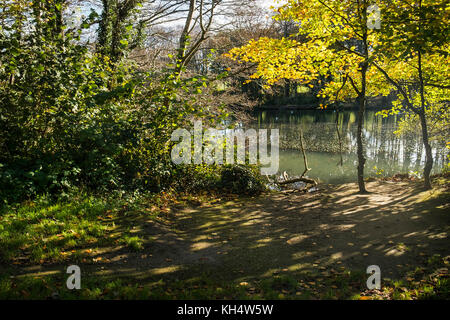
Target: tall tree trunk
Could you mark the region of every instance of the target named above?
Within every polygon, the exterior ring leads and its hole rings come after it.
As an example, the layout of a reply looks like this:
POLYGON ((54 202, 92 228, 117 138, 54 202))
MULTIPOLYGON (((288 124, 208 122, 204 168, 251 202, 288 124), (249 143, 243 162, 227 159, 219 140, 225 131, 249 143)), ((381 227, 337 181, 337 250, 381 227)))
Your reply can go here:
POLYGON ((186 58, 186 54, 189 38, 189 33, 192 21, 194 17, 194 13, 196 4, 196 0, 190 0, 188 13, 186 18, 184 27, 180 37, 178 50, 177 57, 175 72, 176 74, 180 74, 183 67, 185 63, 186 58))
POLYGON ((365 0, 362 7, 363 41, 363 50, 364 60, 361 66, 361 90, 359 96, 358 125, 357 123, 357 151, 358 161, 357 174, 359 190, 360 193, 368 193, 365 187, 364 176, 364 168, 366 160, 364 154, 363 142, 362 137, 362 131, 364 122, 364 118, 366 106, 366 85, 368 65, 368 56, 367 23, 367 5, 365 0))
POLYGON ((358 122, 357 127, 357 153, 358 161, 357 174, 359 190, 360 193, 366 193, 367 191, 365 187, 364 176, 364 168, 366 160, 364 155, 364 151, 362 137, 362 131, 364 122, 365 106, 366 108, 365 87, 366 86, 365 79, 366 75, 367 67, 363 67, 362 74, 362 87, 361 94, 359 98, 358 122))
POLYGON ((424 169, 424 186, 427 190, 432 188, 430 177, 430 175, 433 165, 433 159, 432 150, 431 146, 429 142, 428 130, 427 126, 425 108, 424 85, 422 67, 422 55, 419 49, 418 56, 418 62, 419 76, 420 86, 421 106, 419 114, 422 132, 422 137, 426 155, 426 159, 424 169))

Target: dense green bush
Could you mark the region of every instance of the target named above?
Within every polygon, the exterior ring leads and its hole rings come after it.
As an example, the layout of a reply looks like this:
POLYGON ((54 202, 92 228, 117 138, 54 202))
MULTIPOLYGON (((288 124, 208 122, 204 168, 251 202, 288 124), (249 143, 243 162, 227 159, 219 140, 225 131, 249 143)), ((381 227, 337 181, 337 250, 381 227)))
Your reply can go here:
MULTIPOLYGON (((8 202, 16 201, 42 193, 58 194, 80 186, 98 190, 146 188, 158 190, 170 183, 173 166, 168 152, 171 130, 186 123, 186 115, 201 115, 190 94, 204 84, 199 81, 177 79, 169 72, 159 76, 139 73, 133 66, 122 63, 112 64, 108 58, 93 53, 80 43, 77 35, 68 32, 63 35, 43 27, 39 28, 34 20, 27 18, 29 23, 37 25, 34 31, 24 32, 24 24, 17 23, 0 30, 0 196, 8 202)), ((13 15, 24 17, 27 12, 18 12, 13 15)), ((50 15, 48 19, 52 21, 55 17, 50 15)))
POLYGON ((174 171, 175 180, 174 185, 179 191, 196 192, 203 190, 209 190, 211 191, 219 189, 220 181, 220 167, 212 165, 178 165, 174 171))
POLYGON ((114 63, 107 57, 90 51, 80 40, 81 30, 62 31, 58 24, 57 7, 46 5, 45 17, 30 6, 7 7, 2 14, 10 17, 14 23, 0 26, 0 203, 15 202, 41 194, 60 195, 80 188, 100 191, 141 189, 155 191, 175 186, 180 189, 191 190, 220 188, 223 183, 231 190, 246 193, 259 188, 258 180, 242 168, 244 175, 234 184, 232 174, 222 173, 225 182, 220 182, 220 168, 204 166, 176 166, 171 162, 170 151, 173 144, 169 139, 175 128, 192 126, 191 118, 202 118, 204 123, 213 124, 222 120, 222 116, 209 110, 208 103, 201 94, 202 88, 207 87, 206 79, 198 78, 183 79, 169 69, 158 74, 144 73, 126 59, 114 63))
POLYGON ((226 165, 222 167, 221 172, 220 186, 225 189, 237 194, 246 194, 248 195, 261 193, 265 188, 265 184, 262 177, 258 172, 258 168, 253 166, 235 165, 226 165))
POLYGON ((90 53, 85 47, 73 43, 74 39, 67 35, 63 38, 59 36, 31 33, 15 37, 14 33, 7 36, 1 33, 1 48, 4 52, 0 59, 0 105, 2 134, 0 140, 0 185, 3 197, 13 201, 44 192, 57 193, 82 184, 91 187, 108 187, 122 183, 125 176, 121 160, 124 156, 126 148, 137 143, 139 130, 134 124, 126 106, 132 96, 135 83, 123 75, 129 70, 124 66, 119 66, 113 70, 106 59, 90 53))
MULTIPOLYGON (((12 201, 42 193, 60 193, 72 188, 81 186, 100 190, 145 188, 157 191, 172 183, 175 168, 170 159, 170 134, 175 128, 186 125, 187 116, 201 116, 201 110, 189 94, 202 84, 197 81, 175 79, 169 73, 154 81, 149 74, 138 74, 126 66, 116 65, 113 70, 102 58, 81 50, 76 46, 66 46, 64 56, 74 55, 73 61, 84 61, 85 65, 64 63, 53 68, 59 70, 59 76, 46 78, 44 74, 31 78, 34 52, 32 47, 21 58, 20 67, 13 71, 18 75, 13 83, 5 83, 12 71, 0 70, 0 77, 5 85, 0 89, 2 135, 0 141, 0 178, 1 196, 12 201), (74 76, 78 82, 71 87, 62 83, 75 83, 74 76), (177 93, 181 90, 186 93, 187 98, 177 93), (80 79, 76 74, 83 74, 80 79), (94 85, 93 79, 98 79, 94 85)), ((52 49, 53 53, 41 58, 40 64, 52 65, 62 49, 56 45, 52 49)))
POLYGON ((259 174, 259 170, 256 166, 240 165, 224 165, 220 166, 216 165, 179 165, 174 170, 174 176, 175 180, 174 185, 180 191, 195 192, 207 190, 213 192, 222 192, 246 195, 253 195, 258 194, 265 190, 265 182, 263 177, 259 174))

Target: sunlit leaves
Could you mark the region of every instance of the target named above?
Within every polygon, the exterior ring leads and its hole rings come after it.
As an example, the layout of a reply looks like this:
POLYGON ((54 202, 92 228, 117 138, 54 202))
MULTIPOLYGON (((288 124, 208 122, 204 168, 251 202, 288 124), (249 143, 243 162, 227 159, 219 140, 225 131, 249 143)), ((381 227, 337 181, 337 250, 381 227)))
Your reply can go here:
MULTIPOLYGON (((268 87, 283 79, 297 80, 305 84, 327 77, 318 95, 332 103, 357 97, 357 90, 361 90, 360 77, 360 65, 365 60, 359 48, 365 26, 360 15, 364 6, 359 6, 353 1, 341 1, 321 0, 314 1, 290 0, 278 10, 275 19, 280 20, 292 20, 298 23, 299 33, 307 38, 304 42, 294 38, 270 39, 266 37, 251 41, 245 46, 231 50, 228 56, 236 60, 257 64, 257 71, 249 79, 263 79, 268 87)), ((408 85, 418 81, 416 48, 421 45, 424 52, 423 72, 428 84, 427 89, 427 98, 430 102, 445 98, 446 92, 441 88, 449 86, 449 46, 445 30, 449 28, 448 16, 444 11, 449 9, 440 1, 422 1, 422 12, 418 8, 418 1, 411 0, 377 1, 382 11, 382 30, 367 30, 369 47, 366 92, 367 96, 386 96, 392 91, 396 89, 372 63, 373 61, 388 71, 392 78, 398 80, 403 79, 408 92, 411 88, 412 102, 417 103, 417 90, 408 85), (419 25, 419 18, 424 21, 419 25)), ((399 109, 398 105, 394 111, 399 109)))
MULTIPOLYGON (((329 79, 322 83, 318 96, 330 102, 342 101, 356 97, 361 87, 360 80, 360 67, 365 58, 357 48, 358 41, 362 40, 362 22, 356 12, 363 9, 351 1, 289 1, 278 12, 274 19, 297 21, 299 28, 299 35, 303 35, 304 40, 300 41, 293 38, 272 39, 266 38, 251 41, 245 46, 234 49, 229 53, 229 57, 245 62, 257 63, 257 71, 250 79, 262 78, 269 87, 282 79, 296 80, 306 84, 311 84, 325 79, 329 79), (352 78, 352 83, 346 80, 352 78)), ((375 70, 368 69, 368 77, 375 77, 375 70)), ((374 95, 380 94, 373 88, 366 91, 374 95)))

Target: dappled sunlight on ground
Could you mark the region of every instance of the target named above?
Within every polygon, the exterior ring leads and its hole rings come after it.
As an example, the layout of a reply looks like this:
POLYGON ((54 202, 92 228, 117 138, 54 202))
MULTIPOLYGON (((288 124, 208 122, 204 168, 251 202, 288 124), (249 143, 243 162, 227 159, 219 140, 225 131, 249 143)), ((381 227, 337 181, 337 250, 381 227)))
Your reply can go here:
MULTIPOLYGON (((137 277, 149 283, 165 278, 194 279, 200 275, 209 274, 227 281, 249 281, 272 276, 280 273, 329 275, 344 269, 364 271, 370 265, 380 265, 382 277, 393 278, 403 277, 405 271, 436 254, 449 255, 448 237, 450 222, 448 198, 435 196, 440 191, 422 192, 417 183, 378 181, 366 184, 370 194, 358 195, 355 183, 338 186, 322 185, 315 193, 274 193, 255 198, 245 198, 197 207, 174 209, 169 224, 146 223, 136 227, 137 233, 147 240, 142 251, 134 252, 121 246, 104 248, 98 251, 99 262, 81 266, 89 273, 103 275, 137 277)), ((34 274, 62 267, 31 266, 23 269, 26 273, 34 274)))

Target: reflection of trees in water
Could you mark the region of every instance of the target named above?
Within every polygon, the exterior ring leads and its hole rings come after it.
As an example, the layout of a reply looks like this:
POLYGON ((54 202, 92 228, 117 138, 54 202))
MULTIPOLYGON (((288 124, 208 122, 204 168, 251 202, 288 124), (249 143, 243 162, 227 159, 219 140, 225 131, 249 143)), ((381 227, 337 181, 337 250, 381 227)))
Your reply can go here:
MULTIPOLYGON (((407 172, 411 170, 416 171, 421 171, 425 161, 422 139, 420 134, 406 134, 399 136, 394 133, 397 129, 399 117, 392 117, 386 118, 374 117, 370 126, 366 126, 366 131, 365 133, 367 153, 368 158, 374 160, 378 163, 381 161, 386 161, 390 163, 396 164, 400 167, 402 172, 407 172)), ((446 160, 446 151, 444 146, 438 145, 438 141, 432 144, 435 157, 435 169, 442 168, 446 160)))
MULTIPOLYGON (((405 172, 412 171, 421 171, 425 160, 423 146, 420 134, 406 134, 398 137, 395 132, 400 116, 392 116, 385 118, 375 115, 374 110, 366 113, 363 135, 366 155, 371 165, 380 168, 386 167, 386 163, 392 164, 391 169, 395 170, 405 172)), ((264 112, 260 114, 258 121, 259 127, 271 129, 276 128, 280 129, 280 148, 286 150, 301 150, 301 138, 299 126, 302 125, 305 147, 308 152, 318 152, 339 153, 339 141, 336 129, 336 113, 332 111, 304 111, 300 112, 290 111, 282 112, 264 112)), ((339 114, 339 129, 342 136, 343 151, 347 153, 356 153, 356 112, 346 111, 339 114)), ((435 156, 435 169, 438 170, 443 167, 447 160, 445 146, 438 146, 435 141, 433 152, 435 156)), ((367 167, 368 171, 373 168, 367 167)))
MULTIPOLYGON (((305 144, 305 149, 308 151, 338 153, 340 150, 338 137, 334 123, 316 123, 314 124, 304 124, 302 125, 305 144)), ((299 127, 299 125, 294 125, 291 124, 287 125, 281 125, 278 127, 280 130, 280 147, 283 149, 288 149, 301 150, 301 137, 299 127)), ((343 138, 343 145, 342 147, 344 152, 349 151, 350 144, 348 143, 347 135, 344 131, 343 138)))
MULTIPOLYGON (((306 150, 310 152, 327 152, 336 153, 340 152, 339 141, 338 135, 336 129, 335 119, 331 117, 315 117, 308 115, 301 116, 288 114, 287 116, 270 116, 264 117, 262 121, 260 120, 259 124, 261 128, 273 129, 276 128, 280 130, 280 149, 301 150, 301 134, 300 125, 302 126, 305 145, 306 150)), ((342 135, 343 151, 345 152, 350 151, 350 144, 347 137, 348 125, 343 114, 339 122, 339 128, 342 135)))

